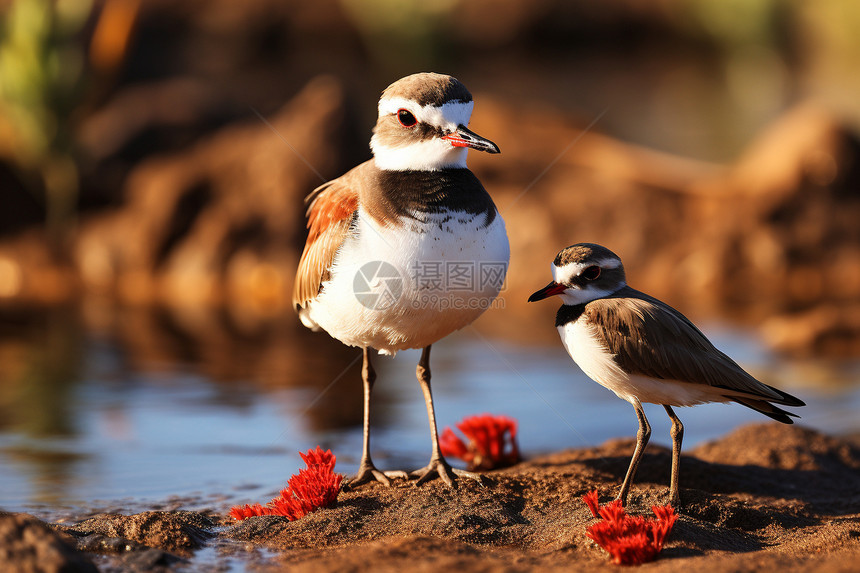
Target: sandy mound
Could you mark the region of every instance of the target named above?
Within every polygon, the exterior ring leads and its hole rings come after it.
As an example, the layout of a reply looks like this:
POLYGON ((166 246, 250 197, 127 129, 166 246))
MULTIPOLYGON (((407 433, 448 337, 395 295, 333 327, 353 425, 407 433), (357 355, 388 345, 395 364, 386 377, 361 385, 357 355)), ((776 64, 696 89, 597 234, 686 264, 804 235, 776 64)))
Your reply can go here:
MULTIPOLYGON (((219 513, 182 511, 144 512, 129 516, 98 515, 72 526, 52 526, 77 539, 79 550, 100 554, 95 560, 107 569, 129 565, 139 570, 157 570, 194 557, 196 549, 209 545, 221 556, 259 567, 288 565, 300 571, 433 570, 448 566, 473 571, 526 571, 556 568, 575 569, 612 568, 606 554, 585 536, 586 527, 595 522, 580 496, 597 487, 603 503, 616 494, 634 443, 618 439, 593 449, 568 451, 545 456, 488 475, 485 487, 464 480, 456 490, 435 482, 419 488, 402 482, 390 488, 374 485, 339 494, 337 505, 292 522, 279 517, 255 517, 236 524, 221 507, 219 513)), ((700 446, 683 457, 681 471, 682 514, 659 560, 645 567, 671 571, 694 567, 711 571, 727 571, 778 568, 782 571, 803 571, 826 566, 828 570, 854 570, 860 554, 860 448, 854 441, 833 438, 796 426, 763 424, 743 427, 719 441, 700 446)), ((629 513, 650 515, 650 507, 666 500, 670 453, 661 447, 648 448, 630 498, 629 513)))

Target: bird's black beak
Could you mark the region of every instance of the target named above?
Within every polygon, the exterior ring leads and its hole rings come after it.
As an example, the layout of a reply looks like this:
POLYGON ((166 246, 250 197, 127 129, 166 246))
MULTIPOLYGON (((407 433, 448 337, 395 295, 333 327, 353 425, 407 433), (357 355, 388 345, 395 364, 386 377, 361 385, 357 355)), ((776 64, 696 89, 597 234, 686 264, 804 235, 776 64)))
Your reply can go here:
POLYGON ((460 147, 469 148, 494 154, 500 153, 498 146, 491 141, 476 134, 463 125, 459 125, 455 131, 444 136, 441 138, 450 142, 453 147, 460 147))
POLYGON ((545 299, 551 296, 561 294, 567 288, 562 284, 551 281, 548 285, 532 294, 528 299, 528 302, 533 302, 545 299))

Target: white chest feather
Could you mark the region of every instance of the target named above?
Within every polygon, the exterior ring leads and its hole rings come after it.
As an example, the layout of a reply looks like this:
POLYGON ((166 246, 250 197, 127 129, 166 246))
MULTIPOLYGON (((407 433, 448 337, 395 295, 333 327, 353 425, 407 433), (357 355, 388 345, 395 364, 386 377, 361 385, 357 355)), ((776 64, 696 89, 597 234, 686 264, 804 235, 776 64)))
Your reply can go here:
POLYGON ((503 220, 497 213, 491 225, 485 226, 486 214, 472 215, 464 212, 421 214, 419 219, 404 218, 399 226, 383 227, 359 210, 356 226, 335 257, 330 280, 324 283, 321 293, 309 306, 310 317, 331 335, 349 345, 373 347, 383 353, 392 354, 401 349, 424 347, 471 323, 492 304, 503 284, 509 259, 509 246, 503 220))
POLYGON ((601 343, 595 332, 594 327, 579 319, 558 327, 558 329, 562 342, 570 356, 587 376, 602 385, 614 391, 621 397, 627 399, 616 391, 616 388, 622 389, 629 377, 619 365, 613 360, 613 356, 601 343))
POLYGON ((632 403, 634 399, 643 402, 681 406, 688 406, 708 402, 727 400, 716 387, 673 380, 658 379, 637 375, 631 376, 615 362, 613 356, 596 335, 595 327, 582 320, 577 320, 557 327, 564 346, 571 357, 588 377, 612 391, 619 397, 632 403))

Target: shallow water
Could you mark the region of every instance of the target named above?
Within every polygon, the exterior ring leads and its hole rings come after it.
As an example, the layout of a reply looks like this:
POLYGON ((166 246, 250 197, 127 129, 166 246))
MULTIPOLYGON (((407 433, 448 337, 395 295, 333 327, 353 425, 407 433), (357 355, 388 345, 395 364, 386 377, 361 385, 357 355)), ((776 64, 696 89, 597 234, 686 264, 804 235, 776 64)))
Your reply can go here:
MULTIPOLYGON (((339 472, 354 473, 361 447, 361 386, 357 367, 361 352, 353 351, 327 369, 309 370, 306 382, 288 387, 272 387, 253 379, 209 374, 202 360, 138 365, 125 359, 126 349, 108 337, 79 332, 72 350, 48 337, 23 346, 38 363, 42 343, 46 361, 57 361, 56 354, 69 357, 76 368, 64 368, 62 359, 49 370, 15 385, 7 379, 0 387, 0 409, 7 418, 0 426, 0 508, 51 517, 99 508, 183 506, 185 498, 209 507, 268 500, 303 465, 296 452, 320 445, 336 452, 339 472)), ((469 415, 485 412, 504 414, 518 419, 520 448, 526 456, 562 449, 597 445, 610 438, 635 436, 636 420, 630 405, 588 379, 571 362, 560 345, 525 347, 486 337, 470 327, 434 345, 432 360, 433 386, 440 431, 469 415)), ((843 434, 860 432, 859 362, 837 364, 790 362, 770 354, 750 332, 707 324, 704 330, 716 344, 758 377, 806 400, 799 423, 828 433, 843 434)), ((425 408, 414 374, 419 351, 407 351, 394 358, 376 358, 378 377, 374 398, 372 446, 376 463, 383 469, 413 469, 426 464, 430 450, 425 408)), ((685 449, 723 435, 740 425, 767 419, 740 405, 707 405, 677 410, 685 425, 685 449)), ((646 405, 655 443, 669 445, 668 419, 659 406, 646 405)), ((323 335, 306 334, 312 349, 323 335)))

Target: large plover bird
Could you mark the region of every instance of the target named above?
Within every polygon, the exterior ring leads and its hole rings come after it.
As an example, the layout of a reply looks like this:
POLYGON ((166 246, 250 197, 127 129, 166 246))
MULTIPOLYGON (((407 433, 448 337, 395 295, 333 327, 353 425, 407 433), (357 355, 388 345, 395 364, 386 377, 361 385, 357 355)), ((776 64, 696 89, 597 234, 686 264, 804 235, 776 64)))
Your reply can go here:
POLYGON ((422 73, 400 79, 383 91, 378 107, 378 118, 370 144, 375 157, 316 189, 308 198, 309 235, 297 270, 294 303, 304 325, 323 330, 345 344, 363 348, 364 418, 363 451, 359 471, 350 486, 374 480, 388 485, 391 477, 418 477, 418 484, 438 476, 450 486, 458 475, 478 476, 451 468, 440 452, 431 390, 429 360, 431 344, 474 321, 494 301, 503 284, 509 258, 509 245, 503 221, 488 193, 466 165, 468 149, 499 153, 497 145, 467 129, 473 106, 472 96, 462 83, 446 74, 422 73), (377 471, 369 452, 370 397, 375 378, 370 358, 371 348, 388 355, 410 348, 424 348, 416 372, 426 402, 432 441, 432 455, 428 466, 411 473, 377 471))
POLYGON ((624 270, 619 256, 599 245, 581 242, 559 251, 552 264, 553 281, 529 297, 529 303, 558 294, 564 303, 557 313, 555 323, 566 350, 585 374, 634 406, 639 422, 636 447, 618 497, 626 504, 628 492, 651 432, 640 402, 662 404, 672 421, 671 433, 673 448, 670 493, 670 503, 677 505, 679 501, 678 476, 683 427, 671 406, 689 406, 710 402, 737 402, 780 422, 792 424, 791 416, 798 417, 773 405, 803 406, 804 402, 786 393, 758 381, 713 345, 685 316, 665 303, 627 286, 624 270))

